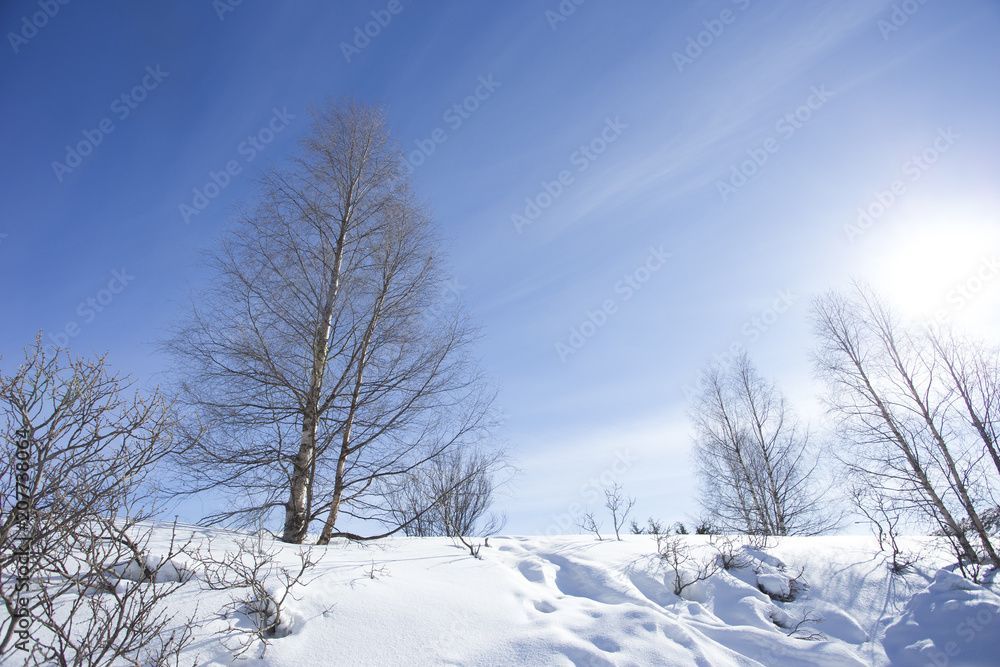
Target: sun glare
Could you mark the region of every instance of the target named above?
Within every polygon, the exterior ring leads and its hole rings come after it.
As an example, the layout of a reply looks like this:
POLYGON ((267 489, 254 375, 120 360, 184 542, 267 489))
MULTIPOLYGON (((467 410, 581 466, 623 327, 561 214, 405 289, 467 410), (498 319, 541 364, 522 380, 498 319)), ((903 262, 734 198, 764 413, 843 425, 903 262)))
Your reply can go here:
POLYGON ((872 277, 877 287, 906 315, 932 318, 942 323, 964 320, 991 307, 995 310, 1000 292, 1000 266, 997 262, 1000 246, 1000 226, 966 222, 943 221, 935 224, 927 223, 912 226, 893 235, 897 242, 891 250, 880 257, 872 258, 876 265, 872 277))

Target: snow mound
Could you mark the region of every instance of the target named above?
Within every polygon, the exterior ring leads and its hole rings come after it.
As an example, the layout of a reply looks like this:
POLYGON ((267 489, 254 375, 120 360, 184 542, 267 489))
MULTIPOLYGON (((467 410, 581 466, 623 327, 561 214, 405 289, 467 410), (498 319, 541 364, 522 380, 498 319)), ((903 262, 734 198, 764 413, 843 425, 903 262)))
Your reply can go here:
POLYGON ((884 648, 894 666, 935 666, 960 665, 964 667, 988 667, 1000 664, 1000 596, 943 568, 935 574, 933 582, 909 601, 903 614, 885 630, 884 648))

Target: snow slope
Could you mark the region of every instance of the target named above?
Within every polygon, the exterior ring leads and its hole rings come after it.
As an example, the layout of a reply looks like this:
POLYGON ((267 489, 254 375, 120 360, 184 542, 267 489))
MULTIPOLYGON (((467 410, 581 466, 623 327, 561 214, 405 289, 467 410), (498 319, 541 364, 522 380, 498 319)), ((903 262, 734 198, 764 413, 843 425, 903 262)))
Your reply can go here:
MULTIPOLYGON (((282 638, 272 640, 262 660, 254 657, 243 664, 283 666, 338 665, 689 665, 720 667, 730 665, 1000 665, 1000 596, 941 569, 949 560, 931 538, 910 539, 909 547, 926 552, 918 568, 902 577, 891 575, 873 540, 865 537, 786 538, 765 552, 745 550, 748 567, 721 572, 685 590, 683 599, 672 593, 673 573, 658 559, 652 537, 631 535, 618 542, 584 536, 491 538, 479 561, 447 538, 397 538, 366 546, 341 543, 314 551, 323 558, 309 576, 314 579, 288 602, 282 638)), ((200 621, 195 642, 185 654, 186 664, 225 665, 232 659, 220 642, 230 623, 247 624, 238 613, 224 620, 217 612, 231 599, 225 591, 207 591, 197 578, 185 585, 174 602, 179 621, 196 614, 200 621)), ((197 542, 212 539, 214 549, 231 548, 234 533, 198 528, 190 532, 197 542)), ((705 536, 684 536, 693 553, 711 559, 714 550, 705 536)), ((299 548, 279 543, 280 557, 292 566, 299 548)))

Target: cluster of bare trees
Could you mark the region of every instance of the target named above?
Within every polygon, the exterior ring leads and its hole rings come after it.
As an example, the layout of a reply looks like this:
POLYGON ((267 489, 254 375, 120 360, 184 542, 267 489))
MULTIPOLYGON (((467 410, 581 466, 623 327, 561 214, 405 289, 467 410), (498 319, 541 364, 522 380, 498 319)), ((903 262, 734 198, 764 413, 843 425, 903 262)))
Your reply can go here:
POLYGON ((499 475, 512 472, 504 453, 498 450, 489 451, 456 449, 433 459, 409 474, 390 500, 396 514, 396 524, 402 527, 407 536, 449 536, 461 541, 473 555, 478 555, 478 547, 466 538, 491 535, 501 531, 507 519, 504 515, 491 511, 501 480, 499 475))
POLYGON ((701 391, 691 410, 696 433, 695 458, 701 482, 701 501, 711 523, 723 531, 760 535, 810 535, 829 529, 836 522, 823 505, 816 475, 818 458, 810 446, 808 430, 798 423, 785 397, 773 383, 762 378, 744 353, 725 367, 714 366, 704 372, 701 391))
POLYGON ((478 332, 458 304, 440 304, 445 275, 430 212, 413 190, 381 110, 350 99, 314 112, 312 129, 284 167, 271 169, 261 176, 257 201, 241 208, 208 260, 215 279, 196 296, 166 346, 178 362, 182 402, 199 416, 180 464, 179 482, 187 493, 222 490, 233 505, 205 520, 247 526, 280 512, 284 517, 283 540, 301 544, 312 527, 319 526, 319 545, 338 537, 365 539, 385 536, 427 520, 440 525, 445 494, 465 484, 485 483, 493 457, 476 458, 471 449, 489 444, 494 395, 469 352, 478 332), (466 475, 443 469, 445 462, 460 467, 472 461, 476 470, 466 475), (421 498, 419 506, 396 507, 394 500, 421 498), (349 522, 376 534, 363 536, 342 526, 349 522), (435 487, 422 482, 436 475, 435 487))
POLYGON ((238 585, 249 592, 232 607, 253 620, 250 643, 273 637, 282 625, 281 603, 315 561, 303 555, 300 571, 276 570, 285 587, 282 597, 270 594, 260 574, 274 564, 274 553, 238 543, 238 552, 217 558, 172 540, 151 556, 150 543, 164 490, 164 464, 176 473, 174 495, 224 490, 233 505, 205 519, 251 526, 281 516, 284 542, 301 543, 318 524, 320 545, 336 537, 371 539, 399 532, 464 536, 498 531, 504 519, 490 512, 501 473, 511 468, 492 438, 494 394, 470 353, 478 332, 457 302, 441 299, 446 277, 430 211, 413 191, 381 110, 349 99, 315 112, 313 128, 284 166, 262 174, 257 200, 241 208, 207 261, 215 277, 195 298, 165 344, 176 360, 179 399, 167 402, 160 393, 128 395, 133 381, 111 373, 103 359, 72 359, 65 350, 45 351, 40 336, 16 371, 1 376, 0 599, 8 614, 0 626, 0 659, 23 649, 29 665, 172 664, 192 639, 191 623, 174 624, 165 601, 197 573, 184 571, 173 559, 200 563, 209 587, 238 585), (377 534, 364 536, 343 527, 347 521, 377 534), (37 632, 29 646, 27 626, 37 632))
POLYGON ((820 342, 816 363, 829 388, 828 401, 832 413, 838 418, 840 441, 835 454, 846 473, 855 499, 870 516, 875 512, 885 517, 888 526, 901 515, 911 521, 920 519, 936 527, 953 540, 961 563, 1000 565, 995 541, 982 515, 997 506, 996 490, 1000 475, 1000 450, 997 439, 1000 422, 1000 362, 997 349, 933 328, 906 325, 868 286, 858 285, 850 295, 828 294, 817 301, 814 310, 814 326, 820 342))
MULTIPOLYGON (((897 538, 902 526, 933 528, 953 541, 961 565, 1000 567, 996 543, 997 487, 1000 475, 1000 350, 934 327, 905 323, 870 287, 857 283, 849 293, 829 293, 815 300, 811 317, 818 342, 814 366, 828 389, 825 399, 836 426, 826 453, 839 465, 825 474, 839 474, 849 499, 875 526, 881 542, 893 548, 893 568, 904 569, 909 561, 900 556, 897 538)), ((726 531, 760 535, 815 534, 837 524, 821 493, 817 452, 775 385, 762 379, 744 354, 725 367, 712 367, 704 373, 703 388, 691 411, 696 433, 695 456, 701 478, 702 502, 712 521, 726 531)))

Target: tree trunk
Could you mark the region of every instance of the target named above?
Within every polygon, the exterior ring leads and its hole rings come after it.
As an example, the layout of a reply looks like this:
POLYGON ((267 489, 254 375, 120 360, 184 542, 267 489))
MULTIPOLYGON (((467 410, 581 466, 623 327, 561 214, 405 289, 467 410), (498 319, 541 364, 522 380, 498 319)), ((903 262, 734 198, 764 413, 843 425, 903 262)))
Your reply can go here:
POLYGON ((345 474, 346 462, 351 450, 351 433, 358 406, 364 371, 368 358, 369 347, 381 309, 382 300, 380 296, 374 307, 373 315, 363 339, 358 361, 358 368, 349 411, 344 430, 336 471, 334 486, 334 493, 328 517, 317 544, 322 545, 329 544, 339 512, 339 506, 342 500, 345 483, 344 478, 345 474))
POLYGON ((311 513, 311 492, 315 467, 315 452, 320 400, 328 356, 328 350, 335 304, 339 291, 341 270, 347 231, 352 211, 348 205, 340 229, 340 234, 334 250, 333 264, 326 295, 313 343, 313 358, 310 376, 310 385, 303 414, 302 442, 293 464, 293 473, 290 482, 290 496, 286 506, 286 515, 282 540, 289 543, 301 544, 306 536, 311 513))
MULTIPOLYGON (((1000 569, 1000 559, 994 549, 961 475, 942 434, 935 423, 929 407, 917 389, 910 375, 903 365, 894 345, 891 349, 896 367, 905 380, 910 396, 919 408, 922 419, 929 429, 937 447, 944 459, 949 476, 952 480, 951 484, 968 516, 994 566, 1000 569)), ((960 536, 965 539, 964 532, 960 536)), ((971 543, 967 546, 971 550, 971 543)))
POLYGON ((976 561, 975 551, 971 544, 960 529, 958 523, 944 504, 943 500, 935 490, 904 436, 899 430, 887 407, 881 400, 862 367, 859 360, 854 360, 855 364, 871 398, 880 412, 880 416, 889 428, 897 445, 901 449, 916 477, 919 484, 946 525, 954 534, 967 558, 976 561))

